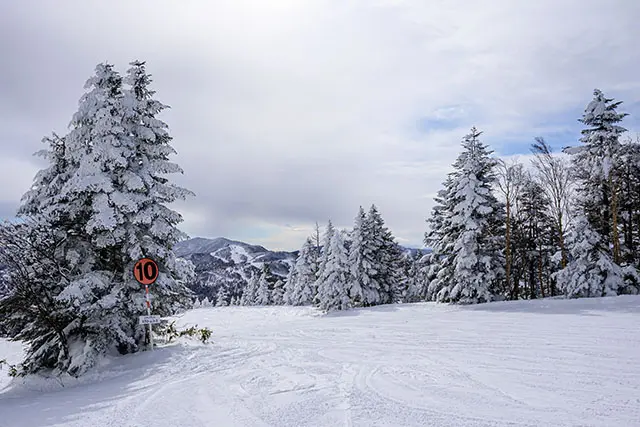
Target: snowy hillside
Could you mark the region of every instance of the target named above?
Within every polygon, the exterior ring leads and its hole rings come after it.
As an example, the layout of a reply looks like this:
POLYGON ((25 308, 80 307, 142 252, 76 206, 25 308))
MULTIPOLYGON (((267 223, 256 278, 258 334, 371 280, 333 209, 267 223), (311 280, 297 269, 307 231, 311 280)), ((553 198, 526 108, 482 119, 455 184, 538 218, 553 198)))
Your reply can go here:
MULTIPOLYGON (((640 296, 611 298, 506 302, 463 307, 425 303, 356 310, 324 317, 312 309, 302 307, 228 307, 193 310, 180 319, 180 323, 212 327, 214 343, 206 345, 184 343, 141 354, 114 359, 79 383, 66 380, 64 389, 56 382, 15 382, 0 393, 0 427, 79 426, 197 427, 204 426, 366 426, 582 426, 623 427, 640 426, 640 366, 638 359, 640 344, 640 296)), ((0 341, 0 358, 16 359, 17 344, 0 341)))
POLYGON ((177 243, 174 249, 177 256, 181 257, 196 253, 216 253, 219 251, 232 246, 236 247, 251 254, 257 254, 267 252, 269 251, 265 248, 257 245, 250 245, 243 242, 235 241, 220 237, 213 239, 197 237, 177 243))
POLYGON ((209 239, 205 238, 193 238, 176 244, 175 249, 176 255, 189 260, 193 262, 196 268, 197 277, 196 284, 191 287, 200 298, 207 297, 214 301, 218 288, 222 285, 228 289, 231 296, 239 296, 252 274, 259 274, 266 263, 274 276, 284 278, 287 274, 297 255, 297 252, 275 252, 260 246, 222 238, 209 239))

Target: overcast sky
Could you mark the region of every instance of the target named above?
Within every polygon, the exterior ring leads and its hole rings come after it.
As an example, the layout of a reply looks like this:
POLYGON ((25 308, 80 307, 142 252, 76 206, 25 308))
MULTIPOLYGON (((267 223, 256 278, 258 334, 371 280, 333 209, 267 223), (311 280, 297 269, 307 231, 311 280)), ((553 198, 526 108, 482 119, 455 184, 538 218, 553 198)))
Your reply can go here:
POLYGON ((174 178, 198 196, 175 207, 186 217, 181 229, 193 236, 234 238, 283 250, 298 249, 316 220, 323 224, 329 217, 340 227, 350 227, 359 205, 377 204, 389 226, 402 244, 420 246, 433 197, 458 153, 460 141, 473 124, 484 131, 483 140, 501 155, 525 154, 534 136, 544 136, 556 148, 576 143, 579 133, 578 119, 596 87, 624 102, 621 110, 632 114, 624 124, 632 131, 640 131, 640 0, 470 0, 360 1, 356 0, 102 1, 0 1, 0 217, 11 217, 42 162, 31 154, 45 146, 39 140, 53 131, 64 133, 96 63, 110 61, 123 73, 132 59, 146 60, 159 100, 173 107, 161 116, 169 125, 184 175, 174 178))

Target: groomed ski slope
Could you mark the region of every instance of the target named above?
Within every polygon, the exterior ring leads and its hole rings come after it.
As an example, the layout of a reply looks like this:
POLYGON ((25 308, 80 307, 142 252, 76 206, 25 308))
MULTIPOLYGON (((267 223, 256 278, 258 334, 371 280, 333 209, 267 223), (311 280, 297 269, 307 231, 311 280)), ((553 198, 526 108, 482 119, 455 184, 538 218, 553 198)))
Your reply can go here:
MULTIPOLYGON (((39 380, 11 383, 0 394, 0 427, 73 426, 83 427, 308 426, 602 426, 613 427, 640 426, 640 297, 493 303, 466 308, 428 303, 363 309, 324 317, 309 308, 279 307, 229 307, 192 310, 180 319, 180 323, 212 327, 214 343, 207 345, 185 342, 155 351, 110 360, 96 372, 77 382, 64 380, 65 385, 39 380)), ((0 342, 0 357, 18 358, 16 343, 0 342)))

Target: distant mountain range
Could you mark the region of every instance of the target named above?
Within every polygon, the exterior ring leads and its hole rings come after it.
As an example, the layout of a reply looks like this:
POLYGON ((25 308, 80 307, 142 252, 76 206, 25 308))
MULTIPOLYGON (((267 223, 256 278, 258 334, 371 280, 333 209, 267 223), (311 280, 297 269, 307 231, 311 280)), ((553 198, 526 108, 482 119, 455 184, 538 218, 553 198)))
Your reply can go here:
POLYGON ((195 284, 191 287, 199 299, 207 298, 214 300, 220 286, 224 285, 229 291, 231 296, 240 296, 244 287, 253 274, 260 274, 265 264, 269 267, 275 281, 279 278, 284 280, 298 256, 298 252, 271 251, 259 245, 253 245, 220 237, 211 239, 197 237, 177 243, 174 249, 177 256, 191 261, 195 266, 197 278, 195 284))
MULTIPOLYGON (((197 237, 177 243, 174 249, 177 256, 191 261, 195 266, 197 278, 192 288, 200 300, 207 297, 214 302, 220 285, 225 285, 232 296, 239 296, 252 274, 260 274, 265 264, 269 267, 274 281, 278 279, 284 280, 297 258, 299 251, 288 252, 284 251, 270 251, 262 246, 249 244, 220 237, 212 239, 197 237)), ((415 249, 405 248, 406 251, 414 254, 419 250, 415 249)))

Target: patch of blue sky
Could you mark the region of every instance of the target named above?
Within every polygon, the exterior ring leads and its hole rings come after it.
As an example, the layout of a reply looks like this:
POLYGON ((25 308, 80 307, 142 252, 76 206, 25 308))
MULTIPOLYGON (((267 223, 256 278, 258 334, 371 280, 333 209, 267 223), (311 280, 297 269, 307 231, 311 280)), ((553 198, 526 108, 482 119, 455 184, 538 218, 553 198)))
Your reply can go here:
POLYGON ((555 130, 548 129, 545 131, 529 132, 518 135, 511 135, 492 140, 487 142, 491 145, 498 154, 508 156, 522 154, 530 154, 532 145, 535 141, 535 137, 542 137, 547 142, 554 152, 560 152, 564 147, 576 145, 580 136, 580 127, 578 126, 574 129, 567 129, 567 128, 555 130))
POLYGON ((418 132, 423 134, 438 131, 455 129, 463 125, 468 118, 469 112, 469 106, 461 105, 451 105, 441 107, 428 114, 422 116, 415 120, 415 127, 418 132))
POLYGON ((454 129, 460 126, 461 120, 457 119, 437 118, 431 117, 423 117, 417 120, 416 125, 417 130, 421 133, 427 133, 435 131, 443 130, 447 130, 454 129))
POLYGON ((536 137, 543 137, 555 152, 559 152, 562 148, 578 144, 580 136, 580 132, 583 126, 578 120, 582 115, 582 110, 579 108, 574 108, 551 116, 539 118, 529 126, 525 126, 521 129, 514 130, 505 135, 501 135, 492 141, 488 141, 500 155, 530 154, 531 146, 536 137))
POLYGON ((636 133, 640 133, 640 100, 635 102, 623 103, 620 107, 620 111, 630 114, 624 119, 623 126, 629 130, 633 135, 631 136, 635 139, 636 133))

